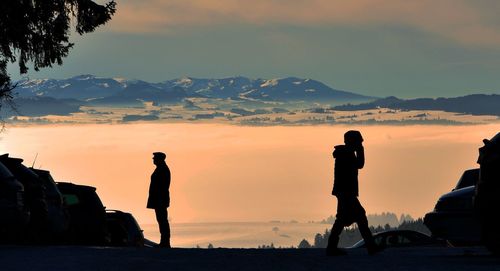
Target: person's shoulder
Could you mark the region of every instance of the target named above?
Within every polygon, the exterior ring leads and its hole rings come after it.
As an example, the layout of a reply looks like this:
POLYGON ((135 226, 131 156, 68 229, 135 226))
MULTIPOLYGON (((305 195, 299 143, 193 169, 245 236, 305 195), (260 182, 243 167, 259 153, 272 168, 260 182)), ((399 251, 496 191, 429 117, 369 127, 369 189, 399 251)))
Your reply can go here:
POLYGON ((347 151, 347 146, 345 145, 336 145, 335 147, 334 145, 334 150, 333 154, 336 155, 344 153, 347 151))
POLYGON ((343 150, 347 148, 347 146, 345 145, 338 145, 334 146, 334 149, 337 150, 343 150))

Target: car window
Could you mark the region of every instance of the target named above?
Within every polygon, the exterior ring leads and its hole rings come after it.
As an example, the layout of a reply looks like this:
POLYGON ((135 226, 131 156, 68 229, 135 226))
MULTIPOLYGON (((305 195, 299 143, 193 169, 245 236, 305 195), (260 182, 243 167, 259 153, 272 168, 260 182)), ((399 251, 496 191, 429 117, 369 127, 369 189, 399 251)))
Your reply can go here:
POLYGON ((0 162, 0 178, 12 178, 13 176, 11 172, 0 162))
POLYGON ((386 246, 396 246, 400 244, 399 236, 397 235, 389 235, 388 237, 387 235, 386 242, 386 246))
POLYGON ((77 195, 71 194, 65 194, 64 193, 63 198, 64 201, 67 206, 76 205, 80 203, 80 201, 77 195))
POLYGON ((396 233, 394 233, 386 236, 382 244, 387 247, 398 246, 399 246, 411 243, 412 241, 404 235, 396 233))
POLYGON ((400 235, 399 238, 399 244, 407 244, 411 243, 411 240, 406 237, 407 236, 400 235))
POLYGON ((409 232, 405 235, 410 241, 415 242, 421 242, 426 241, 426 236, 422 234, 415 232, 409 232))
POLYGON ((376 245, 385 245, 385 240, 384 236, 379 235, 375 237, 374 236, 374 241, 376 245))

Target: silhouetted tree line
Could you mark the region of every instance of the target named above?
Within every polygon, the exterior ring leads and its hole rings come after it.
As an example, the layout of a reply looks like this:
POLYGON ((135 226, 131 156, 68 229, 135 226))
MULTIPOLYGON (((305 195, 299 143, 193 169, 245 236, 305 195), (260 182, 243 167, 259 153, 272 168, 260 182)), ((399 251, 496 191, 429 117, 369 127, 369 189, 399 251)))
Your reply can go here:
POLYGON ((271 245, 260 245, 256 248, 261 249, 292 249, 297 248, 293 246, 287 247, 280 246, 276 247, 275 247, 274 243, 269 244, 271 245))
MULTIPOLYGON (((428 234, 430 234, 430 230, 424 225, 422 218, 414 220, 404 220, 400 225, 396 227, 391 227, 388 223, 384 226, 380 226, 380 225, 376 227, 370 226, 371 233, 375 233, 390 230, 413 230, 428 234)), ((345 229, 340 236, 339 247, 348 247, 353 245, 357 242, 362 239, 362 238, 356 225, 345 229)), ((319 233, 315 234, 314 242, 312 245, 305 239, 299 243, 298 248, 326 248, 328 242, 328 238, 330 234, 330 230, 327 229, 323 234, 319 233)))
POLYGON ((298 248, 301 249, 308 248, 312 248, 312 247, 309 242, 305 239, 304 239, 299 243, 298 248))
MULTIPOLYGON (((406 214, 401 214, 400 218, 398 219, 397 215, 395 213, 389 212, 383 212, 380 214, 368 214, 367 217, 368 220, 370 225, 383 225, 388 224, 392 227, 396 227, 406 221, 413 221, 413 219, 410 215, 406 214)), ((331 215, 329 217, 320 221, 319 223, 326 224, 333 224, 335 220, 335 216, 331 215)))
POLYGON ((258 249, 275 249, 275 247, 273 243, 269 244, 271 245, 266 245, 258 246, 258 249))

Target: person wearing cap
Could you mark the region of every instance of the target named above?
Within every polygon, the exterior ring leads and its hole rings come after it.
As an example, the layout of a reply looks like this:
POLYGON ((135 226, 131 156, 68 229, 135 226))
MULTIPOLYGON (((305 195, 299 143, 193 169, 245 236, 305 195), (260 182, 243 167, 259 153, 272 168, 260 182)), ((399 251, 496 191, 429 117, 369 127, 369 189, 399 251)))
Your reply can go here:
POLYGON ((169 190, 171 179, 171 173, 165 161, 166 157, 165 153, 159 152, 153 152, 153 163, 157 166, 151 176, 151 181, 149 189, 149 195, 147 203, 147 208, 155 210, 156 218, 158 223, 161 236, 159 247, 170 248, 170 228, 168 220, 168 213, 167 209, 170 203, 169 190))
POLYGON ((381 249, 373 242, 373 237, 368 226, 368 222, 365 211, 358 199, 358 170, 364 167, 365 160, 362 134, 358 131, 350 130, 344 134, 344 141, 345 145, 337 145, 332 153, 335 160, 334 177, 334 183, 332 195, 336 196, 338 201, 336 219, 333 225, 328 241, 326 253, 328 256, 345 255, 345 251, 338 248, 339 237, 344 227, 350 226, 352 223, 356 223, 365 242, 369 254, 374 254, 381 249))

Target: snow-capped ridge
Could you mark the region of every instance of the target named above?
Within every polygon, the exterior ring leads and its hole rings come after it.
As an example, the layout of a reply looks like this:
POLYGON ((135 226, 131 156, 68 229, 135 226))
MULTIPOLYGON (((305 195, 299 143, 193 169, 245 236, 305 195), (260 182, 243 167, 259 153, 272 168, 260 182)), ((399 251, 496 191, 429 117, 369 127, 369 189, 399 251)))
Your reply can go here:
POLYGON ((262 87, 273 87, 277 85, 278 85, 278 83, 279 79, 270 79, 265 81, 259 86, 262 87))
POLYGON ((75 76, 71 78, 59 80, 53 79, 26 79, 19 81, 19 92, 21 96, 26 97, 38 96, 42 97, 65 98, 84 100, 104 99, 117 96, 130 98, 135 97, 139 99, 167 99, 164 97, 200 97, 222 99, 230 98, 266 102, 293 101, 314 101, 359 99, 361 100, 370 98, 352 93, 333 89, 319 81, 294 77, 267 79, 255 79, 242 76, 229 77, 218 79, 195 78, 186 76, 157 83, 153 83, 141 80, 122 78, 124 77, 105 78, 87 74, 75 76))

